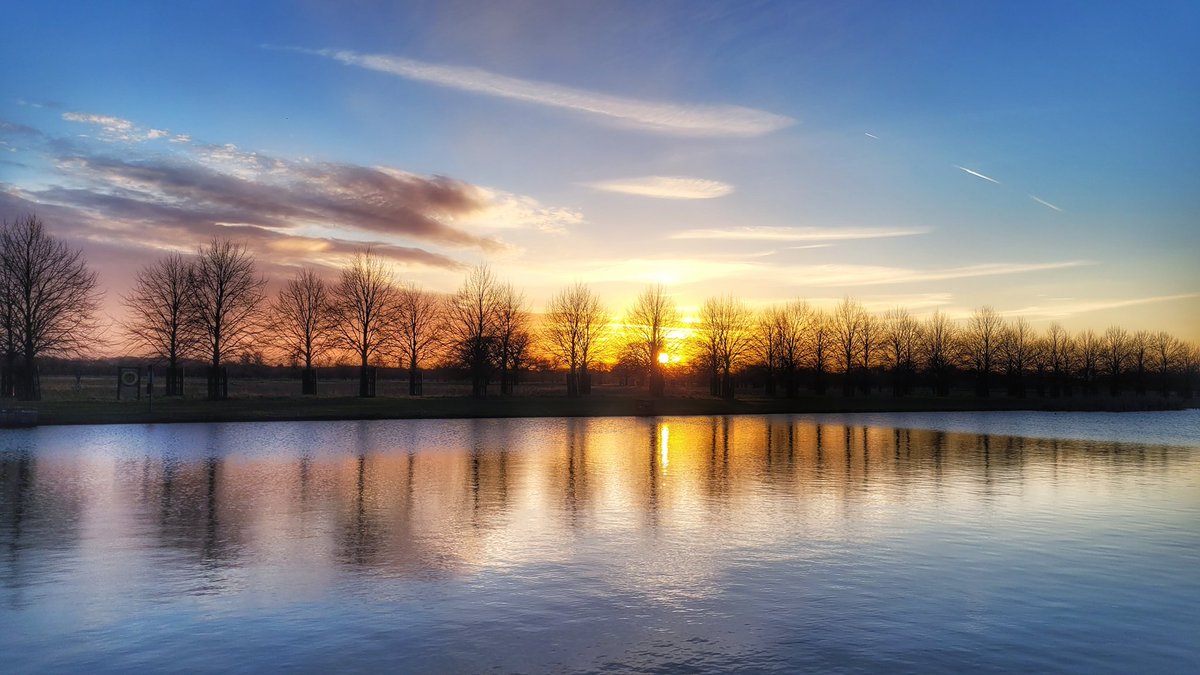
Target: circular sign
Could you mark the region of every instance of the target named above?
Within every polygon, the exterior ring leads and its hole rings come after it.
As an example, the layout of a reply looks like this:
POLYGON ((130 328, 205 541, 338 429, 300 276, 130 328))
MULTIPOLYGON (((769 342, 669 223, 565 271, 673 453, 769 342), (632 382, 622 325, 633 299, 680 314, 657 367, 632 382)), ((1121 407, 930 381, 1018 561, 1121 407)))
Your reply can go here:
POLYGON ((136 386, 138 382, 138 373, 134 370, 124 370, 121 374, 121 383, 125 386, 136 386))

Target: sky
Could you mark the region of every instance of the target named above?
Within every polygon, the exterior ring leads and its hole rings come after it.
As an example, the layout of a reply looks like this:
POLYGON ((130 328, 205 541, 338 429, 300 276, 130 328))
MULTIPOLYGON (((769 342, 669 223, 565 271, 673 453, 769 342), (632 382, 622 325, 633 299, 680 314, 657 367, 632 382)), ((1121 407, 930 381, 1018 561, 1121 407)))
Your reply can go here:
POLYGON ((1200 4, 1193 2, 911 2, 371 2, 109 3, 9 2, 0 71, 0 213, 9 220, 35 211, 52 233, 83 249, 106 290, 106 308, 115 315, 137 269, 169 251, 188 251, 217 235, 244 241, 276 286, 304 264, 331 274, 355 249, 368 245, 395 263, 396 276, 443 292, 457 288, 467 267, 482 262, 525 291, 535 311, 565 284, 587 281, 618 314, 649 283, 664 283, 686 314, 710 296, 732 293, 757 307, 802 297, 823 306, 852 295, 876 312, 900 304, 921 315, 939 308, 957 318, 985 304, 1043 327, 1055 320, 1074 330, 1117 324, 1200 340, 1200 85, 1200 4))

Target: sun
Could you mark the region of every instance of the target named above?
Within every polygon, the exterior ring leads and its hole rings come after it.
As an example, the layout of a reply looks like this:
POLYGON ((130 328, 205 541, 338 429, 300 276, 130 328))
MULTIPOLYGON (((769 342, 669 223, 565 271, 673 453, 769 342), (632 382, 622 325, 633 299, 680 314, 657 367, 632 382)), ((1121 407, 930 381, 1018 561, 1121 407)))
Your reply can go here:
POLYGON ((670 360, 670 355, 665 352, 660 352, 657 358, 658 362, 662 364, 667 364, 670 360))

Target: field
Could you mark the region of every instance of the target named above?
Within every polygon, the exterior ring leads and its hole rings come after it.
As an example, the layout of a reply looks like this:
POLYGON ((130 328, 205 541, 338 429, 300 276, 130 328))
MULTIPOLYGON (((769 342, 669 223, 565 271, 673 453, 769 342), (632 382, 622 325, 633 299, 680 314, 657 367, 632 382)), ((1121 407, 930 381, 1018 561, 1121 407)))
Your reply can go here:
POLYGON ((923 395, 901 397, 879 394, 846 397, 836 394, 821 396, 807 395, 794 399, 770 398, 755 390, 747 390, 733 401, 712 398, 698 388, 677 387, 668 390, 669 397, 647 400, 644 390, 613 385, 598 386, 591 397, 572 399, 565 397, 561 386, 548 383, 521 384, 516 395, 478 400, 469 397, 469 385, 455 382, 426 382, 424 397, 409 397, 403 380, 380 380, 376 398, 356 398, 357 381, 348 379, 321 381, 318 396, 299 396, 299 382, 286 379, 256 379, 230 380, 230 400, 214 402, 204 400, 204 382, 188 381, 183 398, 133 398, 127 389, 122 400, 116 400, 116 377, 48 377, 43 380, 44 400, 15 406, 38 411, 39 424, 65 424, 417 418, 755 414, 802 412, 843 412, 1003 410, 1135 410, 1184 408, 1185 401, 1155 397, 1078 397, 1066 399, 1011 398, 998 394, 982 399, 965 392, 942 398, 923 395))

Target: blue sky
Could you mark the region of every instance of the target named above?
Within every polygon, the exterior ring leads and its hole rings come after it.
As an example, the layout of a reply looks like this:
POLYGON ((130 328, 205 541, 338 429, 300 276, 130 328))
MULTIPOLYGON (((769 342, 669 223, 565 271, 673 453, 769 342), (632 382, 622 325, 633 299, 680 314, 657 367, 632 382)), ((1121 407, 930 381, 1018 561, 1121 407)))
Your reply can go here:
POLYGON ((9 218, 35 206, 52 230, 84 247, 115 298, 137 265, 172 247, 187 248, 219 231, 248 240, 275 278, 301 263, 333 267, 355 245, 372 241, 397 262, 397 273, 443 291, 455 287, 463 265, 483 260, 526 289, 535 307, 570 280, 590 281, 617 310, 647 281, 665 281, 685 308, 717 293, 733 292, 760 304, 803 296, 823 303, 851 293, 876 310, 896 303, 963 314, 980 305, 1079 328, 1115 323, 1200 337, 1200 278, 1195 269, 1200 215, 1200 56, 1197 3, 799 3, 441 2, 422 3, 235 3, 185 7, 180 3, 18 3, 6 9, 12 29, 0 45, 0 144, 0 204, 9 218))

